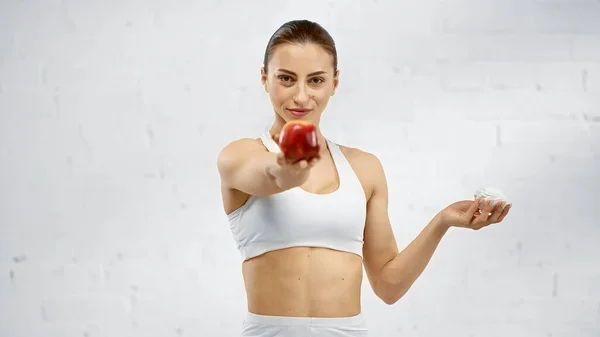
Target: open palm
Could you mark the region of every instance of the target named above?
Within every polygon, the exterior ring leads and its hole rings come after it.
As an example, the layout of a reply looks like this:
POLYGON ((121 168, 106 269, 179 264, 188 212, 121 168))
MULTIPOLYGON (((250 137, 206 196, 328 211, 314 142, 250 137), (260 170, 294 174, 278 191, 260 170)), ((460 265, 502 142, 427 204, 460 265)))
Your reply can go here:
POLYGON ((491 201, 485 201, 480 210, 480 198, 474 201, 466 200, 456 202, 448 206, 441 212, 442 222, 450 226, 470 228, 476 230, 478 230, 489 225, 501 222, 507 215, 512 205, 507 205, 503 202, 499 202, 493 206, 491 201))

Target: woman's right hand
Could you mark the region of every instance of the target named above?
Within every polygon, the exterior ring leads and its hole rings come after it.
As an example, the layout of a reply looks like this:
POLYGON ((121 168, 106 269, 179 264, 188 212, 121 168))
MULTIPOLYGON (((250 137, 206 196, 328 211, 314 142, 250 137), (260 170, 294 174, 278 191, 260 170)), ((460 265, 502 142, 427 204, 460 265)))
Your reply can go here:
POLYGON ((291 162, 285 158, 282 152, 277 153, 277 163, 269 168, 268 173, 274 177, 276 185, 285 190, 300 186, 307 180, 310 175, 310 171, 316 164, 320 158, 313 158, 311 161, 303 160, 296 162, 291 162))

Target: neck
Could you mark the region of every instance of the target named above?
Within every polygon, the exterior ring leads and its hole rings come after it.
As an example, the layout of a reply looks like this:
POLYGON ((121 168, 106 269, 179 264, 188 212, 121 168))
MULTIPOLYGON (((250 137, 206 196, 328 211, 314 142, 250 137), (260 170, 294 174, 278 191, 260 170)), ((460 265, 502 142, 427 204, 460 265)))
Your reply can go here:
MULTIPOLYGON (((329 152, 327 143, 325 138, 321 132, 319 125, 315 123, 316 128, 317 132, 317 136, 319 144, 321 144, 320 151, 321 157, 326 156, 329 152)), ((280 118, 276 118, 276 119, 272 125, 269 130, 270 135, 276 135, 280 134, 282 129, 286 122, 282 119, 280 118)))

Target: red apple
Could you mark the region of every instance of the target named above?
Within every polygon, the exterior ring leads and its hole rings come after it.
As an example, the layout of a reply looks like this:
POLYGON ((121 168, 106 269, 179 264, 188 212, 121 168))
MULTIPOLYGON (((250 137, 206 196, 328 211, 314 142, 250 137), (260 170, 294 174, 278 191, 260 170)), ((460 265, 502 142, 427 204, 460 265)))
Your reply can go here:
POLYGON ((317 134, 317 129, 315 125, 309 122, 301 120, 293 120, 284 125, 280 133, 278 143, 281 150, 285 158, 293 162, 304 160, 310 161, 310 160, 319 156, 320 145, 319 144, 317 134))

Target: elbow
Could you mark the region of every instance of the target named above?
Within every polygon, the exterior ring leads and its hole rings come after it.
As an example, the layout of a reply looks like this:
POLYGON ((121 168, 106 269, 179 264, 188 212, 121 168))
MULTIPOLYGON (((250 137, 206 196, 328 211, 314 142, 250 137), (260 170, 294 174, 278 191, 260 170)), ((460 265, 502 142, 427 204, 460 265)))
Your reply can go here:
POLYGON ((408 288, 405 287, 398 284, 394 285, 389 284, 385 285, 381 283, 379 283, 375 291, 375 295, 387 305, 391 305, 395 304, 408 292, 408 288))
POLYGON ((392 305, 396 303, 403 297, 406 292, 407 291, 400 291, 397 289, 388 289, 384 290, 380 289, 380 290, 376 292, 377 297, 382 300, 385 304, 390 305, 392 305))
POLYGON ((391 296, 387 295, 389 296, 379 296, 379 297, 384 303, 388 305, 392 305, 396 303, 402 296, 391 296))
POLYGON ((396 303, 398 300, 393 298, 389 298, 381 297, 381 299, 384 303, 388 305, 392 305, 396 303))
POLYGON ((385 274, 382 272, 375 280, 373 289, 376 296, 383 301, 386 305, 392 305, 398 302, 407 292, 412 285, 405 279, 401 279, 399 280, 391 278, 389 274, 385 274))

